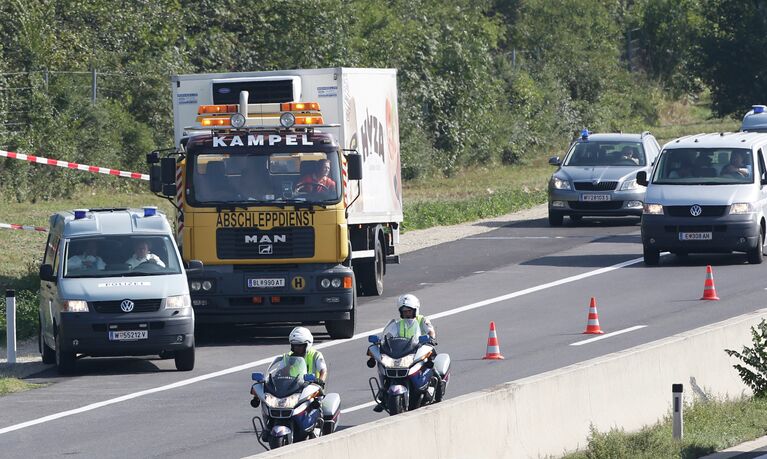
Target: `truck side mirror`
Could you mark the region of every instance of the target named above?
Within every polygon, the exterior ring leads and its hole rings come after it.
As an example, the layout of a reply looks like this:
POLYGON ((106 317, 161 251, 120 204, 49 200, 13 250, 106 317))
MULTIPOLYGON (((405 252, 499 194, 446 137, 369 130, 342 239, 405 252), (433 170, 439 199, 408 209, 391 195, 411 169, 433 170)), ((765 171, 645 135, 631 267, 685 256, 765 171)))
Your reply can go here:
POLYGON ((363 176, 362 171, 362 156, 357 153, 353 153, 346 156, 347 160, 348 176, 350 180, 361 180, 363 176))
POLYGON ((186 272, 202 272, 203 270, 203 262, 199 260, 190 260, 188 264, 188 268, 186 268, 186 272))
POLYGON ((162 194, 169 197, 174 197, 176 194, 177 188, 175 183, 164 183, 166 184, 162 184, 162 194))
POLYGON ((167 157, 160 160, 161 169, 161 173, 162 183, 165 184, 176 183, 176 159, 172 157, 167 157))
POLYGON ((636 175, 636 183, 642 186, 648 186, 647 173, 646 171, 638 171, 636 175))
POLYGON ((550 157, 548 163, 551 165, 558 166, 562 163, 561 162, 558 156, 554 156, 550 157))
POLYGON ((53 269, 52 265, 48 264, 43 264, 40 268, 39 276, 41 280, 46 281, 55 282, 56 279, 53 273, 53 269))
POLYGON ((150 181, 150 191, 154 193, 161 193, 163 188, 161 173, 161 167, 156 164, 152 164, 149 169, 150 181))

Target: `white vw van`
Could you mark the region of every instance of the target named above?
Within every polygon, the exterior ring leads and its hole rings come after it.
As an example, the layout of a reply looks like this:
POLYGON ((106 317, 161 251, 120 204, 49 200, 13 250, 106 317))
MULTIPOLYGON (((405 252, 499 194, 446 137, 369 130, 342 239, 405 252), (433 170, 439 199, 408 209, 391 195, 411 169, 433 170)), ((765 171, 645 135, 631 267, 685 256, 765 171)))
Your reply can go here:
POLYGON ((758 264, 763 260, 767 206, 767 169, 764 164, 767 151, 767 133, 736 132, 691 135, 665 144, 649 178, 644 171, 637 173, 637 183, 647 185, 641 228, 644 260, 647 265, 658 265, 660 252, 668 250, 680 257, 695 252, 745 252, 750 263, 758 264))
POLYGON ((50 217, 50 231, 40 272, 40 350, 44 363, 55 363, 62 374, 72 373, 78 356, 94 356, 157 355, 175 358, 176 369, 183 371, 193 370, 195 361, 194 314, 191 307, 186 275, 171 228, 165 216, 152 206, 142 209, 99 209, 58 212, 50 217))

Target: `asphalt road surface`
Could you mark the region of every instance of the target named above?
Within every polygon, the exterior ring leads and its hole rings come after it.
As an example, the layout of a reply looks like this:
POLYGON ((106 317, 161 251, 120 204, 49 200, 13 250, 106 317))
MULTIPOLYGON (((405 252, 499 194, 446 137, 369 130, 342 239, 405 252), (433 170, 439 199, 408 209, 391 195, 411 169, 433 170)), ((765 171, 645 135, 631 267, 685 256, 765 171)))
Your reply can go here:
MULTIPOLYGON (((586 219, 580 224, 551 229, 544 219, 515 222, 489 232, 403 255, 401 265, 388 267, 384 297, 360 299, 357 334, 352 340, 330 341, 322 327, 311 327, 329 365, 328 391, 341 393, 342 405, 341 429, 387 416, 373 412, 367 381, 376 371, 366 368, 367 335, 381 328, 396 313, 395 298, 404 291, 416 294, 436 327, 439 352, 449 353, 452 359, 449 398, 639 345, 765 307, 767 265, 747 265, 745 255, 692 255, 684 259, 664 254, 658 267, 647 268, 642 264, 638 219, 586 219), (584 335, 590 297, 597 299, 600 325, 607 335, 584 343, 595 335, 584 335), (484 361, 489 321, 495 321, 503 361, 484 361), (701 301, 706 264, 713 264, 716 289, 722 301, 701 301)), ((240 457, 261 452, 251 426, 251 417, 261 411, 249 407, 250 372, 263 371, 272 357, 288 350, 286 337, 291 327, 245 327, 225 330, 198 344, 196 369, 191 372, 175 372, 173 361, 148 358, 85 359, 78 362, 79 376, 59 377, 53 368, 33 376, 32 381, 51 383, 48 387, 0 398, 0 456, 9 457, 240 457)))

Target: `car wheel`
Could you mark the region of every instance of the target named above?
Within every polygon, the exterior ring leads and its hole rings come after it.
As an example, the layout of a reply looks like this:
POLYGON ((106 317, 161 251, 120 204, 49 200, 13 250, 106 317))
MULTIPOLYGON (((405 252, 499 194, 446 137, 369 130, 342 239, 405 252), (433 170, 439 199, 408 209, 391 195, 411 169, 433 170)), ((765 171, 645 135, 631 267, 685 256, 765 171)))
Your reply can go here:
POLYGON ((764 229, 760 229, 760 233, 759 238, 755 247, 749 250, 747 253, 748 262, 751 264, 762 264, 764 256, 763 252, 764 234, 764 229))
POLYGON ((562 226, 564 218, 564 216, 562 212, 551 210, 549 210, 548 217, 548 221, 550 226, 562 226))
POLYGON ((650 266, 657 266, 659 263, 660 254, 659 250, 653 249, 647 247, 643 247, 643 256, 645 265, 650 266))

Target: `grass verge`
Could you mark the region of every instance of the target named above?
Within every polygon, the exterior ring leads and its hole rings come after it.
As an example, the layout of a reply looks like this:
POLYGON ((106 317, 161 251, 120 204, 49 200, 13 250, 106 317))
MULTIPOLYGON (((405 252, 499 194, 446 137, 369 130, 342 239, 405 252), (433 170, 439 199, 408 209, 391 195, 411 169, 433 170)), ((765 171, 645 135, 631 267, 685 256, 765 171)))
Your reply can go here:
POLYGON ((738 400, 731 400, 698 402, 691 406, 686 406, 684 414, 684 436, 681 442, 673 441, 671 417, 667 417, 657 424, 634 433, 627 433, 621 430, 613 430, 603 433, 592 429, 587 449, 564 456, 565 459, 649 458, 656 459, 691 459, 701 457, 762 436, 767 434, 767 398, 746 398, 738 400))
POLYGON ((26 382, 20 379, 7 377, 0 377, 0 396, 18 392, 21 392, 46 386, 44 384, 35 384, 26 382))

